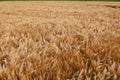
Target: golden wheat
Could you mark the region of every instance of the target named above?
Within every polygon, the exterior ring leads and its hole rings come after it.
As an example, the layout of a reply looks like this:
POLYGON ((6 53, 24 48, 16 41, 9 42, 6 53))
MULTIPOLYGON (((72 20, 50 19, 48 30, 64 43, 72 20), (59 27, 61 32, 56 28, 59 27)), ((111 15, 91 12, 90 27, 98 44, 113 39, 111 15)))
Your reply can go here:
POLYGON ((120 2, 113 3, 115 2, 36 2, 0 2, 0 80, 120 80, 120 2))

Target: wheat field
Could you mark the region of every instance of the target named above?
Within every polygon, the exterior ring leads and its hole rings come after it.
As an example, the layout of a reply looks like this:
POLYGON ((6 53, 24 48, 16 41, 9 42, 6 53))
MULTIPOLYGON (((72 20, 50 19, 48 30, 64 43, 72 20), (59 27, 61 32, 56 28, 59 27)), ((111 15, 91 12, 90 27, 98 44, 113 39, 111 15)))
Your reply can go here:
POLYGON ((18 2, 0 2, 0 80, 120 80, 120 2, 64 2, 53 2, 49 2, 31 1, 27 2, 22 1, 18 2))

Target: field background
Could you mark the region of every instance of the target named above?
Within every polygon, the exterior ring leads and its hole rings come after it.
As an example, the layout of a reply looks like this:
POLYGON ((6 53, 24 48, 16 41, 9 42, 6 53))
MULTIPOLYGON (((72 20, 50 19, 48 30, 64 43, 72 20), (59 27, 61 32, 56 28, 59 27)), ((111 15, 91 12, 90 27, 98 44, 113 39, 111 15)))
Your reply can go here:
POLYGON ((70 2, 64 1, 65 2, 59 1, 37 1, 28 1, 30 2, 24 1, 17 2, 11 1, 4 1, 0 3, 0 80, 120 80, 120 2, 78 2, 68 1, 70 2))
POLYGON ((110 1, 114 2, 112 1, 118 1, 119 3, 120 0, 0 0, 1 1, 108 1, 106 2, 110 1))

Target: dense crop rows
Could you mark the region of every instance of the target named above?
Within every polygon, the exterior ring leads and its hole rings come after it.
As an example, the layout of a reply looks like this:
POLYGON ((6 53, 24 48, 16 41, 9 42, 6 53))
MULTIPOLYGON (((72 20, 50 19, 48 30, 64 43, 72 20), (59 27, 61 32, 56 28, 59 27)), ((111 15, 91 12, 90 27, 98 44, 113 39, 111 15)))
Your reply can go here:
POLYGON ((106 3, 100 2, 102 3, 92 2, 93 3, 87 2, 1 2, 0 5, 0 80, 120 80, 120 3, 106 3))

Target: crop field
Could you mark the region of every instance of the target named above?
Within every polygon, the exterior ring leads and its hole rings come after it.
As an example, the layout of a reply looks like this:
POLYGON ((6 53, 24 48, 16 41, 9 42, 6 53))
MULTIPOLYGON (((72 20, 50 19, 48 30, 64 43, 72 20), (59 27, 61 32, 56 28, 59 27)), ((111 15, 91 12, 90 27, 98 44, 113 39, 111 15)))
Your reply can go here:
POLYGON ((120 80, 120 2, 64 2, 60 1, 54 2, 44 1, 46 2, 36 1, 31 1, 27 2, 22 1, 18 2, 11 2, 8 1, 4 2, 0 2, 0 80, 120 80))

